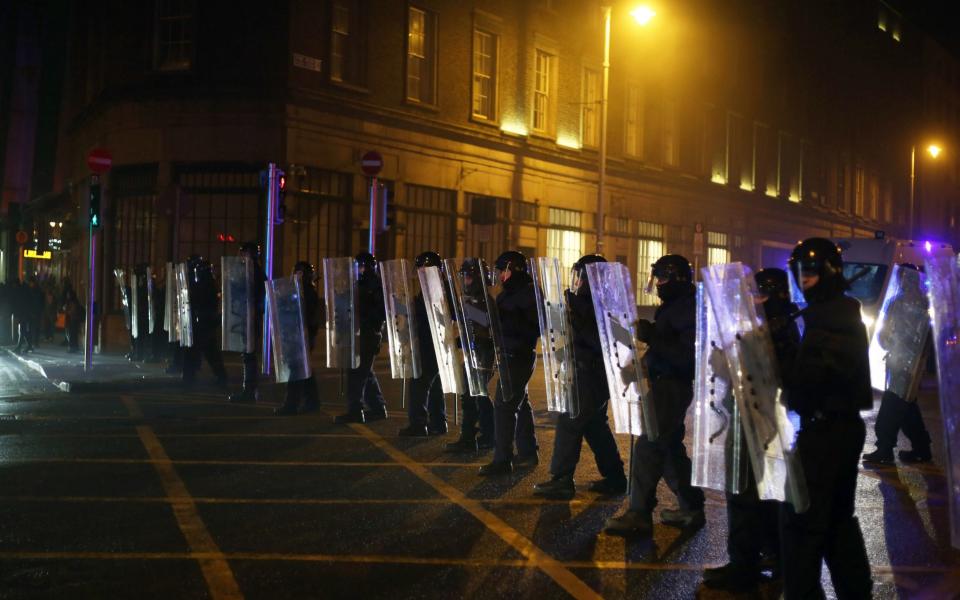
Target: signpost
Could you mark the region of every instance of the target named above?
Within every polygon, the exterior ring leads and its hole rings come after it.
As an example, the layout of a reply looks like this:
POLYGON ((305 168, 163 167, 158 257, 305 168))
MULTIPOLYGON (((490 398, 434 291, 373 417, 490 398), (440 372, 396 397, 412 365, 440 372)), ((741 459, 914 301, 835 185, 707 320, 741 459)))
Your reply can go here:
MULTIPOLYGON (((267 169, 261 172, 261 184, 266 183, 267 189, 267 211, 264 254, 265 258, 264 268, 266 280, 270 282, 273 278, 274 246, 274 228, 277 223, 281 192, 281 188, 285 175, 283 171, 279 169, 275 163, 269 163, 267 169)), ((264 305, 265 309, 262 330, 262 341, 261 374, 269 375, 271 368, 271 347, 269 310, 267 304, 269 298, 266 294, 266 289, 262 289, 255 292, 264 295, 264 305)))
POLYGON ((380 185, 376 176, 381 172, 384 163, 382 155, 378 152, 370 150, 361 157, 361 168, 364 174, 371 178, 369 192, 370 205, 368 251, 372 254, 376 255, 376 235, 379 228, 379 223, 385 215, 386 209, 386 190, 384 190, 382 204, 381 202, 380 185))
POLYGON ((89 234, 88 263, 88 275, 87 280, 88 288, 86 314, 86 336, 84 350, 84 370, 88 371, 92 368, 93 356, 94 324, 96 279, 96 231, 101 225, 100 211, 101 191, 100 175, 109 171, 112 165, 112 157, 109 151, 103 148, 94 148, 87 155, 87 165, 92 173, 89 180, 89 207, 88 214, 89 218, 88 229, 89 234))

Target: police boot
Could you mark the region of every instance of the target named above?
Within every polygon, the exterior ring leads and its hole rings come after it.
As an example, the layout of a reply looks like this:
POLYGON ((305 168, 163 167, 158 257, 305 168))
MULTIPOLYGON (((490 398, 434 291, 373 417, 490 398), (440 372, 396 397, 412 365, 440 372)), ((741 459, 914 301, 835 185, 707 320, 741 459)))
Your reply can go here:
POLYGON ((701 527, 705 524, 705 517, 703 509, 678 509, 677 510, 667 509, 662 510, 660 516, 663 523, 669 525, 686 529, 697 529, 701 527))
POLYGON ((605 496, 614 496, 626 494, 628 483, 625 477, 622 476, 617 478, 609 477, 592 482, 589 487, 589 491, 605 496))
POLYGON ((497 461, 495 460, 481 467, 478 472, 480 476, 486 476, 507 475, 513 472, 512 460, 507 460, 497 461))
POLYGON ((462 432, 460 436, 456 441, 445 444, 445 452, 450 453, 476 453, 478 450, 478 443, 475 434, 471 434, 467 432, 462 432))
POLYGON ((626 536, 631 535, 648 535, 652 533, 653 529, 652 516, 648 513, 643 513, 639 511, 630 509, 621 515, 609 518, 605 523, 604 531, 609 534, 626 536))
POLYGON ((901 462, 910 464, 923 463, 927 463, 932 461, 932 453, 930 447, 928 446, 925 448, 913 449, 908 451, 904 450, 898 452, 898 456, 901 462))
POLYGON ((732 592, 745 592, 755 588, 761 579, 758 568, 742 566, 731 562, 720 567, 707 569, 704 572, 703 581, 706 586, 712 589, 722 590, 732 592))
POLYGON ((865 464, 884 465, 892 465, 894 462, 894 457, 892 449, 882 449, 878 448, 873 452, 863 455, 862 460, 865 464))
POLYGON ((556 476, 545 482, 535 484, 533 494, 539 496, 553 498, 561 498, 566 499, 572 497, 576 491, 575 483, 572 475, 568 474, 566 475, 556 476))
POLYGON ((363 424, 365 420, 363 411, 358 411, 354 412, 350 412, 336 416, 334 419, 334 424, 339 424, 358 423, 363 424))
POLYGON ((402 437, 428 437, 428 429, 426 425, 411 422, 408 426, 403 428, 398 431, 398 435, 402 437))

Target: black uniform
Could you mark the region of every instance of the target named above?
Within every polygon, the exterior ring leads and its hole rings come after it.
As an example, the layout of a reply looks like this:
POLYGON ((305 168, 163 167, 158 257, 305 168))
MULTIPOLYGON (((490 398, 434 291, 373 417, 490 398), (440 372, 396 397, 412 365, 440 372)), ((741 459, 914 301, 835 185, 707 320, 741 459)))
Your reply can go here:
POLYGON ((358 368, 348 370, 347 385, 347 414, 359 414, 364 410, 375 415, 385 415, 386 407, 379 384, 373 369, 374 361, 381 348, 383 328, 386 320, 383 293, 379 276, 373 272, 367 272, 360 276, 357 287, 357 297, 358 305, 356 313, 359 321, 359 353, 360 363, 358 368))
MULTIPOLYGON (((132 322, 131 320, 131 341, 132 345, 131 352, 133 360, 140 361, 146 360, 150 347, 148 287, 146 277, 146 265, 139 265, 133 270, 136 277, 136 287, 135 291, 137 300, 136 306, 131 306, 131 319, 135 312, 138 326, 137 331, 138 335, 133 337, 132 322)), ((131 288, 130 300, 133 300, 133 288, 131 288)))
MULTIPOLYGON (((243 388, 241 393, 231 395, 229 399, 234 402, 243 401, 253 401, 256 397, 259 372, 257 357, 257 351, 261 345, 264 311, 265 286, 266 278, 265 273, 258 261, 251 259, 253 263, 253 278, 250 302, 254 311, 253 331, 248 333, 253 339, 254 352, 241 352, 242 364, 242 384, 243 388)), ((313 289, 312 282, 304 282, 304 288, 309 287, 313 289)), ((316 290, 312 292, 316 297, 316 290)))
POLYGON ((665 298, 655 313, 655 320, 646 337, 649 348, 644 358, 649 373, 658 426, 658 438, 652 442, 645 433, 637 438, 631 467, 634 477, 630 501, 630 509, 644 515, 651 515, 657 503, 656 491, 659 480, 663 478, 678 499, 681 511, 701 511, 705 501, 702 489, 691 486, 692 465, 684 445, 686 411, 693 399, 692 383, 695 369, 696 293, 693 284, 688 282, 670 282, 676 286, 676 292, 665 298))
POLYGON ((436 354, 432 341, 432 335, 424 299, 421 292, 414 300, 414 309, 421 363, 421 376, 413 380, 410 401, 408 407, 408 416, 410 424, 422 427, 427 426, 431 429, 437 430, 446 425, 447 419, 436 354))
POLYGON ((213 278, 212 269, 207 261, 201 263, 194 262, 189 265, 189 280, 188 291, 192 318, 193 338, 193 346, 184 348, 183 367, 183 381, 190 384, 195 380, 196 372, 200 369, 202 357, 206 358, 219 384, 225 385, 227 378, 220 347, 219 328, 221 321, 216 283, 213 278))
POLYGON ((801 416, 801 425, 796 444, 809 495, 809 508, 799 515, 785 502, 781 513, 782 558, 786 599, 824 597, 820 582, 822 561, 826 560, 836 592, 840 598, 870 598, 872 585, 869 565, 858 521, 854 515, 856 486, 860 454, 865 440, 865 425, 858 412, 873 406, 866 334, 861 318, 859 301, 843 295, 844 284, 840 275, 835 275, 832 281, 822 281, 804 293, 809 304, 803 314, 805 331, 792 369, 783 369, 789 407, 801 416))
MULTIPOLYGON (((318 389, 315 377, 311 369, 311 374, 308 378, 288 382, 285 403, 277 412, 281 414, 295 414, 300 406, 301 398, 305 398, 303 412, 315 411, 319 405, 318 389)), ((312 282, 304 279, 302 287, 302 304, 308 347, 311 355, 315 347, 316 336, 320 328, 322 311, 319 296, 312 282)))
POLYGON ((594 454, 599 473, 604 479, 625 485, 624 465, 608 421, 609 391, 598 328, 589 287, 584 283, 576 294, 568 292, 566 297, 570 310, 579 403, 579 415, 573 416, 565 412, 558 417, 550 472, 554 479, 573 475, 580 456, 582 443, 585 439, 594 454))
POLYGON ((514 272, 503 284, 503 291, 495 298, 503 336, 503 358, 509 370, 510 390, 505 390, 499 385, 494 405, 495 445, 494 463, 510 461, 514 455, 514 441, 516 441, 517 457, 528 457, 536 455, 538 448, 534 428, 533 414, 527 393, 527 385, 535 367, 536 358, 535 347, 540 334, 535 294, 531 277, 526 272, 514 272))

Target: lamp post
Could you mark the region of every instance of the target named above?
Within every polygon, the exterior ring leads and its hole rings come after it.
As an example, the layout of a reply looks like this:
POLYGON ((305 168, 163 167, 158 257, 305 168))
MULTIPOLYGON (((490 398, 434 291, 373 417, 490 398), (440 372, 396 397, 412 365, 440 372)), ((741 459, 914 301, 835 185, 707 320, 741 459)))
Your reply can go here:
MULTIPOLYGON (((602 84, 600 102, 600 129, 599 152, 597 208, 596 238, 596 253, 603 254, 603 238, 605 214, 604 207, 604 196, 606 184, 607 132, 608 98, 610 55, 610 43, 612 12, 612 5, 602 5, 604 38, 603 45, 602 84)), ((650 22, 657 13, 645 5, 631 11, 631 16, 642 26, 650 22)))
MULTIPOLYGON (((911 146, 910 171, 910 183, 909 206, 909 239, 914 240, 914 222, 915 200, 916 164, 916 143, 911 146)), ((935 144, 930 144, 926 149, 932 158, 936 159, 942 151, 941 147, 935 144)))

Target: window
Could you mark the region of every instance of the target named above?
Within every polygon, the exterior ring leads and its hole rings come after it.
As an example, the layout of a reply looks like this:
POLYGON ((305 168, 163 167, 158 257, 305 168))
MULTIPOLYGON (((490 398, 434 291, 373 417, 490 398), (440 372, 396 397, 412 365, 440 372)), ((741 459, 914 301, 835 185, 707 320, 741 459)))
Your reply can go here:
POLYGON ((624 139, 624 150, 627 155, 635 157, 642 157, 643 139, 643 120, 644 116, 642 95, 640 86, 636 84, 628 84, 626 96, 624 139))
POLYGON ((780 132, 778 140, 778 195, 793 202, 800 202, 800 149, 799 140, 794 136, 785 132, 780 132))
POLYGON ((308 260, 318 266, 324 257, 341 256, 350 253, 350 213, 352 198, 352 177, 348 174, 312 167, 298 167, 298 172, 287 180, 294 185, 288 185, 286 197, 284 264, 291 265, 300 260, 308 260))
MULTIPOLYGON (((156 195, 157 169, 156 165, 117 167, 111 175, 111 186, 113 194, 113 265, 124 267, 132 267, 139 263, 154 263, 152 254, 153 236, 156 217, 154 210, 156 195)), ((113 309, 120 309, 119 290, 111 295, 113 309)), ((115 281, 112 276, 108 279, 112 286, 115 281)))
POLYGON ((665 165, 673 167, 679 166, 679 160, 680 156, 679 152, 678 141, 677 105, 676 101, 668 99, 664 101, 663 106, 662 117, 663 121, 662 126, 663 160, 665 165))
POLYGON ((726 264, 731 261, 731 255, 728 246, 727 234, 718 232, 707 231, 707 265, 713 265, 726 264))
POLYGON ((537 222, 537 203, 520 201, 514 204, 514 220, 532 222, 537 222))
POLYGON ((507 239, 509 228, 509 199, 473 194, 466 194, 466 207, 470 214, 464 233, 465 256, 494 257, 498 251, 508 245, 507 239))
POLYGON ((553 114, 552 102, 554 79, 553 72, 555 60, 555 56, 538 48, 535 52, 534 90, 533 105, 533 130, 542 133, 549 133, 553 126, 553 114))
POLYGON ((193 48, 193 0, 158 0, 156 7, 155 49, 154 64, 156 69, 163 71, 174 71, 189 70, 192 64, 193 48))
POLYGON ((332 3, 331 26, 330 69, 329 73, 331 81, 357 85, 361 85, 365 58, 364 53, 363 32, 361 27, 360 12, 356 0, 336 0, 332 3))
POLYGON ((581 214, 576 211, 550 207, 548 211, 548 219, 551 227, 547 229, 547 257, 557 258, 562 268, 569 270, 582 255, 583 235, 579 230, 581 223, 581 214))
POLYGON ((644 127, 642 139, 643 144, 642 157, 645 162, 656 165, 663 164, 663 102, 658 90, 650 90, 644 96, 644 110, 643 123, 644 127))
POLYGON ((599 145, 600 111, 599 74, 595 69, 584 68, 583 72, 581 108, 581 143, 585 146, 595 147, 599 145))
POLYGON ((404 239, 405 247, 401 248, 399 242, 395 255, 411 257, 427 249, 434 250, 445 256, 453 255, 456 232, 456 211, 457 195, 456 191, 409 184, 405 186, 405 197, 401 206, 396 207, 404 213, 404 239))
POLYGON ((769 127, 759 123, 754 123, 754 130, 753 134, 754 146, 753 175, 755 189, 761 190, 768 196, 777 197, 779 180, 777 147, 773 140, 769 127))
POLYGON ((865 178, 866 180, 865 170, 862 165, 858 164, 854 170, 854 184, 855 188, 854 195, 854 214, 861 217, 866 216, 866 201, 865 178))
POLYGON ((436 15, 414 7, 410 7, 408 13, 407 74, 406 96, 408 100, 425 104, 436 104, 436 67, 437 47, 436 15))
POLYGON ((638 306, 655 306, 659 304, 658 298, 655 292, 647 293, 646 289, 651 273, 652 265, 666 254, 662 224, 644 222, 640 221, 637 226, 639 235, 637 256, 636 295, 638 306))
POLYGON ((473 50, 473 90, 472 113, 474 117, 494 122, 497 118, 497 106, 498 82, 497 78, 499 37, 486 31, 475 29, 474 33, 473 50))
POLYGON ((726 113, 710 106, 706 113, 706 143, 707 153, 706 157, 709 161, 710 171, 710 180, 715 183, 722 184, 727 184, 727 122, 726 113))
POLYGON ((740 116, 733 113, 727 113, 727 171, 726 176, 728 184, 752 192, 754 188, 753 179, 753 165, 752 140, 745 120, 740 116))

